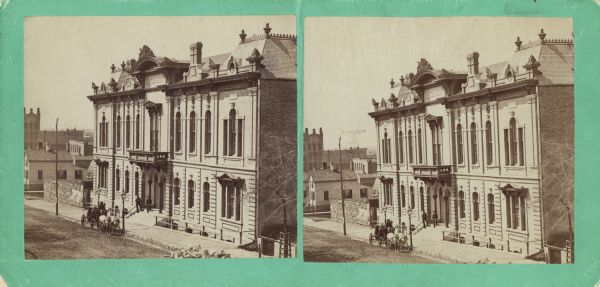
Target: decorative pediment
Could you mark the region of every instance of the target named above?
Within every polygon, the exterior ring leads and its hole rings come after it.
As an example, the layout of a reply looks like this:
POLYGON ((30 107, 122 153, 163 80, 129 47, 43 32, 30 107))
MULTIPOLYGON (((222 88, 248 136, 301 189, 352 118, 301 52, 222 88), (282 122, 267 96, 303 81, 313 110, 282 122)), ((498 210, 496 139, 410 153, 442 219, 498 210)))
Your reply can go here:
POLYGON ((503 193, 504 194, 508 196, 523 196, 527 194, 528 193, 528 189, 523 187, 519 188, 513 187, 512 185, 508 184, 507 184, 503 187, 499 187, 499 188, 503 193))
POLYGON ((109 85, 109 86, 112 90, 113 92, 117 92, 118 90, 117 84, 118 85, 114 78, 111 78, 111 79, 108 85, 109 85))
POLYGON ((393 178, 382 176, 384 175, 382 175, 378 177, 379 180, 384 183, 391 183, 393 180, 393 178))
POLYGON ((249 63, 259 68, 263 67, 263 64, 262 66, 261 62, 264 58, 257 49, 254 49, 252 53, 251 52, 251 56, 246 59, 249 63))
POLYGON ((430 123, 428 124, 441 123, 442 121, 442 116, 434 116, 430 114, 427 114, 424 118, 426 122, 430 123))
POLYGON ((230 175, 226 174, 222 174, 221 176, 216 177, 220 184, 224 185, 231 184, 237 186, 241 186, 244 184, 245 180, 241 178, 237 177, 239 178, 231 177, 230 175))
POLYGON ((155 103, 151 101, 146 101, 144 104, 145 108, 150 112, 161 112, 162 110, 162 104, 158 103, 155 103))
POLYGON ((540 64, 537 60, 533 55, 530 55, 530 56, 527 63, 523 66, 527 71, 532 71, 537 72, 537 70, 540 65, 540 64))

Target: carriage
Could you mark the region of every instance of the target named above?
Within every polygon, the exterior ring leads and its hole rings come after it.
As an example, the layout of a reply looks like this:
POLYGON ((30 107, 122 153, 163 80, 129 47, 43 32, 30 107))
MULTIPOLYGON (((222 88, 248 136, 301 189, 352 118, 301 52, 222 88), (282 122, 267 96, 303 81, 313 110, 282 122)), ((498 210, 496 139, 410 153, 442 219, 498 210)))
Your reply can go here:
POLYGON ((372 231, 369 235, 369 244, 373 245, 377 244, 377 246, 390 249, 395 252, 410 252, 411 250, 410 246, 409 246, 406 234, 399 229, 401 228, 394 228, 390 226, 378 226, 374 226, 372 231))
POLYGON ((81 224, 84 228, 87 224, 92 229, 94 229, 102 233, 107 233, 111 235, 122 235, 123 233, 121 228, 120 221, 119 217, 111 214, 105 210, 95 207, 93 208, 89 207, 91 208, 84 209, 81 218, 81 224))

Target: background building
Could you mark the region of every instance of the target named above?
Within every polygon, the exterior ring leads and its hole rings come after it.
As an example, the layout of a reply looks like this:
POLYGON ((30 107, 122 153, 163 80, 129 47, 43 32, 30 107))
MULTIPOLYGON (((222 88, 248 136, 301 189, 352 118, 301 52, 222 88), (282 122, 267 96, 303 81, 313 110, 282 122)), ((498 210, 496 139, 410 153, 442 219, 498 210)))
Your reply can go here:
POLYGON ((96 169, 94 173, 94 189, 100 199, 110 206, 123 202, 132 210, 137 195, 157 211, 183 224, 214 234, 219 238, 241 244, 252 242, 260 235, 274 237, 284 230, 296 232, 296 36, 274 34, 267 23, 262 35, 247 36, 243 29, 239 35, 239 44, 233 50, 219 55, 205 56, 202 52, 203 43, 197 42, 190 45, 190 61, 184 61, 158 56, 147 46, 141 48, 137 59, 123 60, 119 68, 112 65, 109 83, 92 84, 94 94, 88 97, 94 104, 95 133, 94 158, 96 169))
POLYGON ((395 224, 406 222, 410 212, 416 225, 423 211, 430 215, 436 212, 443 225, 458 232, 465 240, 487 244, 491 247, 531 255, 545 250, 546 258, 552 262, 570 261, 565 250, 572 244, 573 232, 573 90, 573 41, 563 39, 547 39, 542 29, 538 40, 525 44, 517 37, 514 55, 505 61, 485 66, 480 65, 480 55, 476 51, 466 56, 466 72, 460 72, 433 68, 424 58, 419 62, 416 71, 390 83, 391 97, 372 102, 375 110, 369 114, 375 120, 377 128, 379 188, 381 201, 380 218, 392 219, 395 224))

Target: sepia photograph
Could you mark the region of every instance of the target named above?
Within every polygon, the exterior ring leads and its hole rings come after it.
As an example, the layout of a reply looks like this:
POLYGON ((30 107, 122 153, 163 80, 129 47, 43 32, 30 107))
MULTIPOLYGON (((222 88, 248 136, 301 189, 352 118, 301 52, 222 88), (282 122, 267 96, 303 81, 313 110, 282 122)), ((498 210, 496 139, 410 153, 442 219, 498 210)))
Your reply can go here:
POLYGON ((297 207, 297 45, 295 16, 149 17, 24 17, 24 249, 26 259, 162 258, 274 258, 296 257, 297 207))
POLYGON ((572 18, 476 17, 442 17, 418 18, 306 17, 304 25, 304 109, 303 246, 305 262, 417 263, 448 264, 574 264, 574 39, 572 18))

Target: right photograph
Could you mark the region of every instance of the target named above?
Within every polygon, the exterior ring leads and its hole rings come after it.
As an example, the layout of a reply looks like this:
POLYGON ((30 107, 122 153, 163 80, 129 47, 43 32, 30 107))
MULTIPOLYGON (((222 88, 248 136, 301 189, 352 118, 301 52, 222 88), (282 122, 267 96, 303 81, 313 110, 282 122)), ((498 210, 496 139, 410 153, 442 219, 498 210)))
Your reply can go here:
POLYGON ((348 262, 417 264, 571 264, 575 262, 574 221, 574 40, 572 18, 469 17, 394 18, 390 17, 306 17, 304 28, 304 145, 303 230, 304 260, 311 262, 348 262))

